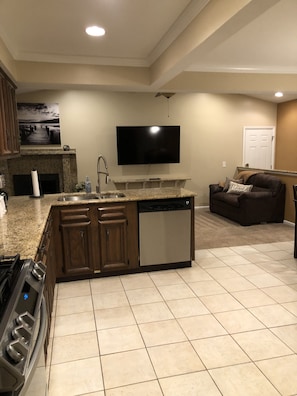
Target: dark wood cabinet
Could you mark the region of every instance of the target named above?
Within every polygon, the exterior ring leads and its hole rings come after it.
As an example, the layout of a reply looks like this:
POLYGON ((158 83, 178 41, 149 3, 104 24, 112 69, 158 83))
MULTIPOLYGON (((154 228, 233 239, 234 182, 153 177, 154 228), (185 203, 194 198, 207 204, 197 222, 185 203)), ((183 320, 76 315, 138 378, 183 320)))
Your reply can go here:
POLYGON ((53 308, 54 298, 54 294, 56 279, 56 269, 55 246, 55 242, 53 236, 53 222, 51 214, 50 214, 47 220, 41 240, 35 257, 35 261, 41 261, 46 267, 46 275, 45 284, 44 295, 46 302, 48 321, 49 324, 45 342, 45 351, 47 351, 50 333, 51 317, 53 308))
POLYGON ((89 274, 93 273, 94 270, 92 253, 91 208, 87 206, 83 206, 81 207, 74 207, 60 210, 60 227, 63 261, 63 273, 67 276, 89 274))
POLYGON ((14 155, 19 153, 20 149, 20 145, 18 128, 17 113, 16 101, 15 92, 16 87, 10 79, 6 76, 4 72, 0 69, 0 156, 14 155))
POLYGON ((57 272, 57 280, 59 281, 104 275, 104 273, 119 273, 128 272, 132 269, 138 267, 138 235, 137 206, 136 202, 124 202, 122 203, 110 203, 78 205, 68 205, 64 207, 58 207, 53 208, 54 216, 55 243, 57 272))
POLYGON ((121 270, 127 270, 134 268, 138 265, 138 257, 135 253, 132 243, 129 243, 132 239, 137 246, 137 231, 135 234, 135 228, 136 224, 134 220, 134 213, 136 213, 136 207, 128 203, 117 203, 98 208, 98 232, 99 240, 98 244, 100 257, 101 266, 100 270, 103 272, 121 270))
MULTIPOLYGON (((57 282, 105 276, 132 273, 147 271, 148 267, 139 265, 139 240, 138 201, 99 202, 101 200, 93 200, 85 203, 74 203, 70 202, 65 205, 58 204, 52 207, 51 211, 53 219, 53 236, 55 247, 56 276, 57 282)), ((190 196, 191 206, 191 258, 194 259, 194 200, 190 196)), ((180 263, 165 263, 159 266, 154 266, 154 270, 159 269, 178 268, 180 263)))

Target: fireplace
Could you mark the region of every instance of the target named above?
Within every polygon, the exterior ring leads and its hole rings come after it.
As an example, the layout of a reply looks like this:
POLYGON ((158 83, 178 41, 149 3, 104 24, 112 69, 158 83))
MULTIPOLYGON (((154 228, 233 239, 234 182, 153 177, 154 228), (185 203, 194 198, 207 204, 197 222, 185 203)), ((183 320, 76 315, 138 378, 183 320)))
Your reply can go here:
POLYGON ((16 158, 12 158, 7 161, 6 189, 9 195, 32 195, 32 189, 31 171, 35 168, 38 172, 39 180, 42 193, 47 194, 63 192, 73 192, 77 183, 77 174, 76 151, 72 149, 68 151, 60 150, 53 150, 47 149, 33 150, 21 150, 21 156, 16 158))
MULTIPOLYGON (((61 192, 59 185, 59 174, 40 174, 38 175, 40 190, 41 194, 52 194, 61 192)), ((13 179, 14 195, 18 196, 19 195, 32 195, 33 193, 32 179, 31 175, 13 175, 13 179)))

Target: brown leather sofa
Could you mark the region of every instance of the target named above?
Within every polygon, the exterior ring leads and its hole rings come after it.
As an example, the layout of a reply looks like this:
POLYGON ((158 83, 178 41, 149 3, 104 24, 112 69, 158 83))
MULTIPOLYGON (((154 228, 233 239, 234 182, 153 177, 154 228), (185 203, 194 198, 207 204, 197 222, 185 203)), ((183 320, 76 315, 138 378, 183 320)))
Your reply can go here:
POLYGON ((272 222, 281 223, 284 219, 285 197, 286 186, 277 177, 262 173, 254 173, 244 179, 243 184, 251 186, 251 191, 246 192, 228 193, 226 189, 218 184, 211 184, 209 187, 209 207, 211 212, 215 213, 228 218, 244 226, 262 223, 268 223, 272 222))

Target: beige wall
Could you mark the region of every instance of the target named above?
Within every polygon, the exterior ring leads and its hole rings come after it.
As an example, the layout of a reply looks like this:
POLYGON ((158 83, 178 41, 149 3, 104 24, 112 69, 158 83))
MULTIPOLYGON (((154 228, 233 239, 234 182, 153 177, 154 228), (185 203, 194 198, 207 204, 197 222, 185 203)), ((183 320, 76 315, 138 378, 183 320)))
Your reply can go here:
MULTIPOLYGON (((234 174, 237 166, 242 164, 243 126, 276 126, 276 117, 277 105, 263 101, 239 95, 185 94, 177 94, 168 100, 163 97, 155 97, 155 93, 120 93, 79 90, 75 91, 67 90, 65 91, 41 91, 18 95, 18 102, 59 102, 62 145, 67 144, 77 150, 78 172, 78 180, 84 180, 85 176, 89 174, 94 190, 96 183, 96 164, 97 158, 100 153, 106 156, 111 177, 128 177, 182 175, 192 179, 186 183, 186 188, 193 190, 197 193, 196 205, 208 205, 208 185, 216 182, 234 174), (174 125, 181 125, 181 164, 129 166, 118 166, 116 162, 116 125, 151 125, 149 124, 174 125), (226 168, 221 167, 224 160, 227 164, 226 168)), ((110 189, 114 186, 110 185, 103 189, 110 189)))
POLYGON ((297 158, 296 154, 297 140, 297 100, 288 102, 282 103, 278 105, 277 114, 277 127, 276 146, 275 159, 276 169, 289 170, 293 171, 297 171, 297 158))
POLYGON ((12 57, 10 53, 4 43, 2 39, 0 37, 0 65, 3 70, 12 80, 13 82, 14 80, 15 82, 17 73, 16 68, 16 63, 14 59, 12 57))

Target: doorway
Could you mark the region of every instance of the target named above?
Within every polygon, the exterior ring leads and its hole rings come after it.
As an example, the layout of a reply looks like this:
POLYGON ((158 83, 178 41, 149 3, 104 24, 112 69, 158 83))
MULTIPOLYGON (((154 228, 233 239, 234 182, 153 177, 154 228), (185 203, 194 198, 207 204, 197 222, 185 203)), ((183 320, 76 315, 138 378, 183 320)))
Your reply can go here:
POLYGON ((274 169, 275 143, 275 127, 271 126, 266 127, 244 127, 243 136, 243 165, 251 168, 268 169, 274 169))

